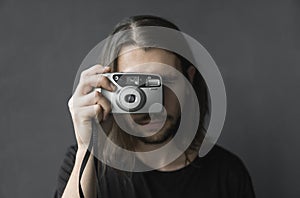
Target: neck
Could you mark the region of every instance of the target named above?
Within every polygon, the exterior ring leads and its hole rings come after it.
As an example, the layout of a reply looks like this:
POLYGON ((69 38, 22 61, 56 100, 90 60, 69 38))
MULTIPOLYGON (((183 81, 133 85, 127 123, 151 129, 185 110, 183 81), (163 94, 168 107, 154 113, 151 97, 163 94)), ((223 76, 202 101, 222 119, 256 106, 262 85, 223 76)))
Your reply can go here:
MULTIPOLYGON (((198 152, 193 150, 188 150, 188 152, 182 152, 182 153, 178 158, 174 160, 170 163, 156 170, 163 171, 174 171, 182 168, 186 166, 196 158, 198 154, 198 152)), ((135 148, 136 148, 136 151, 140 152, 144 152, 153 151, 160 148, 161 147, 168 143, 172 138, 171 138, 166 141, 166 142, 159 144, 145 144, 144 142, 138 141, 135 148)), ((165 153, 160 159, 159 164, 166 164, 168 153, 165 153)), ((148 164, 147 161, 147 159, 145 159, 141 156, 137 156, 145 163, 148 164)), ((172 144, 174 151, 179 151, 179 149, 175 146, 177 145, 172 144)))

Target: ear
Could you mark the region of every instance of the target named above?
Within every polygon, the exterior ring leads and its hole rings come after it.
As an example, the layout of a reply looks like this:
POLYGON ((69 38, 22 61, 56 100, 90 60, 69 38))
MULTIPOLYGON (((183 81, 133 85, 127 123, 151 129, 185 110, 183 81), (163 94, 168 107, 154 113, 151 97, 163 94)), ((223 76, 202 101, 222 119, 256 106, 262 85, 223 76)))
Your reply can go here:
POLYGON ((195 67, 192 65, 190 66, 189 67, 187 70, 188 77, 190 82, 192 83, 194 79, 196 71, 195 67))

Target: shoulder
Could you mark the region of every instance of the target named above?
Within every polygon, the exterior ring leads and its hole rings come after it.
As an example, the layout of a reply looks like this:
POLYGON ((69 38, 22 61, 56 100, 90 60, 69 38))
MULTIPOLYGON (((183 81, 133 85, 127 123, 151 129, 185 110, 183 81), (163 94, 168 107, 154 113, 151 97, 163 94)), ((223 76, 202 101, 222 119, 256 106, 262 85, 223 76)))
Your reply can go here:
POLYGON ((251 178, 249 173, 243 161, 235 154, 216 144, 209 153, 203 159, 206 164, 214 169, 216 172, 218 179, 221 180, 224 186, 228 191, 231 195, 231 197, 255 197, 251 178))
POLYGON ((240 168, 244 167, 244 164, 240 157, 228 150, 218 145, 215 145, 212 149, 207 155, 208 160, 211 160, 217 162, 222 165, 227 166, 233 166, 236 168, 240 167, 240 168))
POLYGON ((241 179, 243 178, 248 179, 249 175, 248 171, 244 163, 241 158, 237 155, 226 149, 218 145, 215 145, 212 149, 205 157, 204 161, 210 165, 210 166, 214 166, 219 169, 218 170, 222 172, 222 174, 226 174, 226 176, 231 178, 232 180, 235 176, 235 178, 239 178, 241 179))
POLYGON ((70 173, 72 171, 75 161, 76 154, 78 149, 77 145, 72 145, 68 147, 65 153, 64 159, 62 165, 61 169, 62 168, 66 172, 70 173))
POLYGON ((75 145, 70 145, 67 149, 66 154, 68 155, 72 155, 73 157, 74 153, 76 156, 76 153, 78 149, 78 148, 77 144, 73 144, 75 145))
POLYGON ((61 168, 66 172, 70 172, 72 171, 75 160, 76 154, 78 149, 77 145, 73 144, 75 145, 71 145, 66 149, 64 158, 62 164, 61 168))
POLYGON ((55 197, 61 197, 64 190, 71 174, 75 161, 76 153, 78 149, 77 145, 72 145, 68 147, 65 153, 65 155, 58 173, 57 184, 55 193, 55 197))

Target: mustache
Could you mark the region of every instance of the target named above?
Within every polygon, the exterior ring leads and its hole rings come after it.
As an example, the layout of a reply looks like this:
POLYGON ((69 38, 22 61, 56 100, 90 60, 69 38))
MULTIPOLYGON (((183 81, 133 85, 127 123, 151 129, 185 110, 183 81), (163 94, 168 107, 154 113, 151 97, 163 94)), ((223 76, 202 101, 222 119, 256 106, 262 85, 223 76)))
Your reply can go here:
POLYGON ((134 114, 130 116, 132 117, 132 119, 137 123, 142 124, 146 124, 150 123, 151 120, 160 121, 160 120, 164 120, 166 115, 166 120, 174 121, 174 117, 170 115, 166 114, 168 115, 162 114, 152 114, 151 118, 149 114, 134 114))

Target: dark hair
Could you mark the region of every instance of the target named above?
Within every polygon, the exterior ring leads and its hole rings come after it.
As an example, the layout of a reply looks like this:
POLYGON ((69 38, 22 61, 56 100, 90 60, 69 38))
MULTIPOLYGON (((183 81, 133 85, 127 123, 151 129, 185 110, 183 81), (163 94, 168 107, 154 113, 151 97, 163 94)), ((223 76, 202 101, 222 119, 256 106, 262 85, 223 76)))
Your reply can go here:
MULTIPOLYGON (((118 34, 117 39, 112 39, 107 42, 104 54, 105 60, 103 64, 105 65, 109 65, 113 68, 113 72, 117 70, 117 58, 120 51, 123 46, 128 45, 149 46, 147 35, 143 30, 138 29, 139 27, 154 26, 167 28, 179 31, 181 30, 173 23, 161 17, 149 15, 140 15, 136 16, 132 16, 124 19, 115 26, 110 36, 112 37, 118 34), (123 34, 121 33, 127 30, 131 30, 129 34, 123 34)), ((206 84, 203 78, 196 68, 196 73, 191 83, 194 89, 198 99, 200 108, 200 119, 197 133, 189 147, 184 152, 187 161, 191 161, 188 157, 189 152, 196 152, 200 147, 206 132, 204 121, 205 116, 209 113, 208 100, 208 93, 206 84)), ((135 140, 133 136, 121 131, 116 123, 114 123, 112 129, 107 134, 109 138, 119 146, 129 150, 134 150, 134 144, 135 140)), ((187 78, 187 69, 194 65, 189 60, 175 52, 169 51, 171 53, 175 54, 180 61, 182 72, 187 78)), ((103 146, 103 156, 104 160, 110 160, 114 150, 107 145, 103 146)), ((182 36, 181 41, 187 50, 189 49, 187 42, 182 36)), ((125 163, 131 160, 128 156, 123 156, 124 159, 117 159, 125 163)), ((152 47, 150 42, 150 47, 146 47, 145 50, 156 48, 155 43, 152 47)), ((101 174, 103 177, 105 170, 105 164, 103 164, 104 169, 102 169, 101 174)))
MULTIPOLYGON (((139 34, 138 39, 140 40, 134 39, 138 36, 132 34, 132 38, 128 39, 132 42, 126 44, 139 45, 139 42, 144 42, 143 37, 143 32, 134 30, 139 27, 151 26, 155 26, 168 28, 180 31, 180 30, 176 25, 169 21, 161 17, 150 15, 138 15, 136 16, 132 16, 124 19, 116 25, 114 29, 110 35, 114 35, 120 32, 127 30, 133 30, 134 34, 139 34)), ((199 128, 197 133, 187 152, 190 150, 197 150, 201 145, 203 139, 205 135, 206 131, 204 124, 204 120, 205 116, 209 113, 208 98, 208 90, 205 82, 201 74, 195 68, 196 72, 192 84, 195 91, 197 95, 200 107, 200 115, 199 128)), ((193 65, 192 63, 182 56, 174 52, 170 52, 177 56, 180 61, 183 73, 187 78, 187 74, 186 72, 189 67, 193 65)), ((117 59, 114 59, 113 67, 116 71, 117 59)), ((113 50, 118 51, 114 53, 119 53, 120 47, 113 50)), ((186 46, 188 47, 185 40, 184 41, 186 46)))
MULTIPOLYGON (((121 48, 125 45, 132 45, 143 46, 147 39, 145 36, 143 31, 137 30, 140 27, 152 26, 163 27, 179 31, 181 30, 173 23, 161 17, 150 15, 140 15, 136 16, 132 16, 124 19, 115 26, 110 36, 113 36, 127 30, 132 30, 130 34, 126 34, 124 40, 124 35, 121 34, 118 39, 127 41, 119 45, 118 41, 110 40, 106 43, 103 62, 102 64, 112 66, 114 72, 117 70, 117 58, 121 48)), ((208 91, 206 84, 202 76, 197 69, 195 69, 196 73, 191 83, 197 96, 200 108, 200 119, 197 133, 189 147, 184 151, 187 161, 192 162, 188 158, 188 153, 198 151, 205 136, 206 130, 204 124, 204 118, 209 114, 208 91)), ((130 150, 134 150, 133 146, 134 142, 133 137, 127 133, 121 132, 118 126, 114 122, 112 129, 108 132, 106 132, 109 138, 123 148, 130 150)), ((182 72, 187 78, 187 69, 194 65, 189 60, 177 53, 169 51, 177 56, 180 61, 182 72)), ((107 171, 105 163, 98 166, 101 175, 100 180, 101 178, 102 193, 105 193, 106 190, 104 186, 106 182, 105 177, 105 171, 107 171)), ((108 160, 112 155, 113 150, 102 145, 103 147, 103 154, 104 160, 108 160)), ((126 180, 128 179, 128 172, 116 170, 120 173, 124 173, 125 177, 120 177, 126 180)), ((182 43, 187 46, 186 49, 189 48, 186 40, 182 39, 182 43)), ((156 48, 154 44, 153 47, 147 47, 143 50, 147 50, 152 48, 156 48)), ((146 46, 149 46, 147 42, 146 46)), ((122 157, 126 159, 126 156, 122 157)))
MULTIPOLYGON (((185 56, 188 56, 189 60, 178 53, 168 50, 168 48, 161 47, 147 37, 147 31, 142 31, 139 27, 155 26, 175 30, 180 33, 180 29, 173 23, 161 17, 149 15, 139 15, 126 18, 116 25, 110 36, 101 47, 104 47, 104 50, 98 50, 96 54, 99 52, 99 63, 103 65, 110 65, 113 71, 117 70, 117 61, 119 53, 122 47, 128 45, 134 45, 145 50, 157 49, 162 49, 174 54, 178 59, 180 61, 181 71, 186 78, 188 78, 187 71, 191 66, 196 67, 191 63, 194 62, 192 53, 187 42, 183 36, 176 37, 176 42, 179 42, 181 47, 184 46, 184 50, 186 51, 185 56), (130 29, 129 34, 121 34, 125 32, 130 29), (117 39, 114 39, 116 34, 117 39)), ((96 157, 98 152, 101 151, 102 161, 104 162, 112 160, 111 156, 117 156, 117 160, 126 164, 130 159, 128 160, 127 156, 120 156, 113 147, 105 145, 108 141, 103 140, 100 145, 97 136, 97 133, 93 133, 92 142, 90 145, 94 146, 94 158, 97 180, 97 194, 107 198, 108 190, 106 181, 110 179, 106 176, 113 176, 112 179, 118 179, 113 183, 118 189, 125 188, 120 191, 128 193, 128 197, 135 197, 135 190, 131 179, 132 173, 125 171, 121 171, 105 165, 107 163, 100 163, 96 157), (121 173, 117 178, 113 178, 116 173, 121 173), (98 149, 98 145, 103 149, 98 149)), ((209 114, 208 91, 205 81, 199 71, 195 67, 195 75, 191 83, 196 93, 200 110, 200 118, 197 132, 192 142, 187 149, 183 149, 186 157, 186 161, 192 162, 188 157, 188 152, 197 152, 201 145, 206 133, 205 119, 209 114)), ((134 137, 126 133, 121 131, 116 122, 113 122, 112 128, 105 132, 108 137, 119 146, 129 150, 134 150, 134 137)), ((87 152, 83 163, 80 169, 80 179, 81 177, 88 158, 87 152)), ((80 183, 79 181, 80 190, 80 194, 83 194, 80 183)), ((125 193, 123 197, 127 197, 125 193)), ((190 107, 188 112, 191 112, 190 107)), ((180 141, 186 141, 181 139, 180 139, 180 141)))
POLYGON ((174 29, 180 31, 180 30, 176 25, 165 19, 161 17, 150 15, 138 15, 136 16, 132 16, 124 19, 119 23, 116 25, 112 33, 111 32, 112 35, 124 30, 132 29, 136 27, 151 26, 156 26, 169 28, 174 29))

